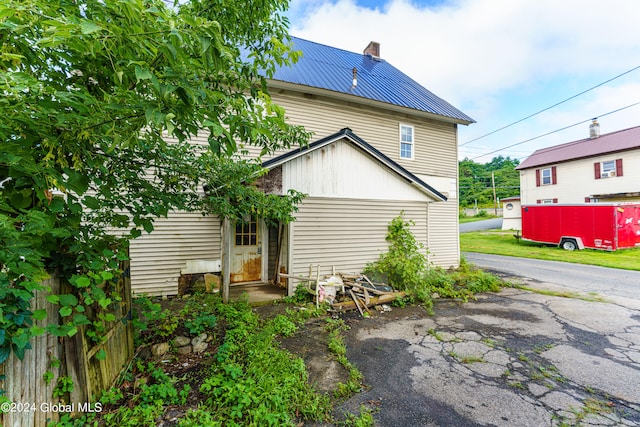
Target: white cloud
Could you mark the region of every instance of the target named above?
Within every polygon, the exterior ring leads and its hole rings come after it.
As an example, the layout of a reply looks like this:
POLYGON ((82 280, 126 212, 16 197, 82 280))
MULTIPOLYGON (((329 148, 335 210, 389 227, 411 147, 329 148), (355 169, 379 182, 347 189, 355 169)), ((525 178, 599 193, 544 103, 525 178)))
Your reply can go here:
MULTIPOLYGON (((426 87, 476 119, 479 123, 461 131, 461 142, 484 134, 564 99, 640 64, 640 24, 640 0, 622 0, 607 3, 595 0, 465 0, 449 1, 431 8, 404 0, 391 0, 372 10, 358 6, 354 0, 322 1, 293 0, 291 12, 291 33, 303 38, 360 53, 371 39, 380 42, 382 57, 426 87)), ((556 109, 550 114, 518 125, 519 132, 501 132, 482 142, 495 149, 518 141, 513 138, 524 133, 531 137, 544 132, 528 133, 537 130, 550 131, 597 114, 604 113, 640 100, 640 69, 628 76, 556 109)), ((603 132, 639 125, 638 109, 607 117, 603 132)))

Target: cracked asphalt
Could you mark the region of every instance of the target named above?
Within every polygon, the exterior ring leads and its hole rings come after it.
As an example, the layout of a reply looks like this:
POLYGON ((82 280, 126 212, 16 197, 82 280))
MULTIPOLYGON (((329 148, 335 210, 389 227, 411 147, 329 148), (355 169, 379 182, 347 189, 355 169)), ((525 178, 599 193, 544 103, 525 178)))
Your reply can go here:
POLYGON ((477 300, 468 302, 437 301, 434 317, 415 307, 398 309, 366 319, 349 320, 351 328, 346 334, 347 356, 363 373, 368 388, 344 403, 338 410, 357 411, 363 405, 373 411, 377 426, 607 426, 640 426, 640 309, 634 304, 626 305, 552 296, 508 287, 499 293, 479 295, 477 300))

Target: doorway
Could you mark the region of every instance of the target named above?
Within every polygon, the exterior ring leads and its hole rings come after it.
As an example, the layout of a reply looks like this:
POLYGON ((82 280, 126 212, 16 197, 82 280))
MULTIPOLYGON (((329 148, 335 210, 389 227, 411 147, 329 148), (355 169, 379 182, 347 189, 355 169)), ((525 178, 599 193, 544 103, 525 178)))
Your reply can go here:
POLYGON ((262 241, 262 222, 254 215, 245 217, 242 221, 236 221, 234 231, 231 262, 230 281, 231 284, 253 282, 259 282, 263 280, 262 241))

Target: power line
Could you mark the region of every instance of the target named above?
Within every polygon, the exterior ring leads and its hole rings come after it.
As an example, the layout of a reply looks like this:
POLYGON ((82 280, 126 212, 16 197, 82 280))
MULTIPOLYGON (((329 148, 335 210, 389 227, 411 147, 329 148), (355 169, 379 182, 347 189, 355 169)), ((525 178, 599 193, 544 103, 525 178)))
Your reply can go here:
MULTIPOLYGON (((520 145, 552 134, 583 124, 592 120, 594 118, 590 118, 574 124, 552 131, 546 133, 511 145, 495 150, 473 158, 470 160, 474 160, 488 155, 493 154, 512 147, 520 145)), ((606 113, 595 116, 596 117, 603 117, 623 110, 629 108, 640 105, 640 101, 629 105, 606 113)))
POLYGON ((500 128, 488 133, 470 140, 464 143, 459 145, 459 147, 463 146, 493 134, 510 127, 521 122, 553 108, 588 92, 612 81, 636 70, 640 68, 640 65, 639 65, 612 78, 608 80, 590 88, 559 102, 532 114, 500 128))

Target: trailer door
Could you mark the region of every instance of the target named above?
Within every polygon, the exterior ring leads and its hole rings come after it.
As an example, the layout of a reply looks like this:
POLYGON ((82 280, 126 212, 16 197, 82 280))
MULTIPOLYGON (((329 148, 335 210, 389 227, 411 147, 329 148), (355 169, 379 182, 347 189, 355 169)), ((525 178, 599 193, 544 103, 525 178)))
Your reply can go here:
POLYGON ((622 205, 617 207, 617 220, 618 248, 628 248, 638 246, 640 246, 640 205, 622 205))

